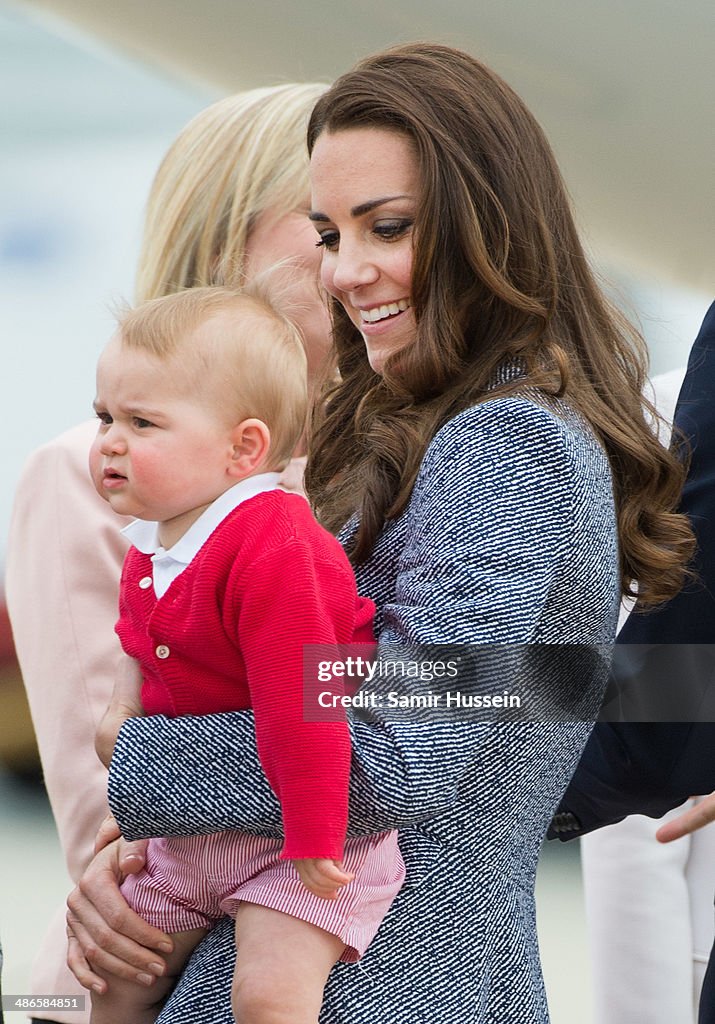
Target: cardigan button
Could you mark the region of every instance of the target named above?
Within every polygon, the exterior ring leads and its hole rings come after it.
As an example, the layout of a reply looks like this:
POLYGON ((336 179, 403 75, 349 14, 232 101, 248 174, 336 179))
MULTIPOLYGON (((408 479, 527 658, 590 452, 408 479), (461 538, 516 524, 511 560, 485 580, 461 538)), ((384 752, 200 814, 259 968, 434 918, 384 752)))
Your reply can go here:
POLYGON ((155 648, 155 653, 158 658, 163 660, 168 658, 170 654, 170 650, 168 646, 164 645, 160 645, 155 648))
POLYGON ((147 589, 151 587, 153 582, 152 577, 146 576, 139 581, 138 586, 142 589, 147 589))

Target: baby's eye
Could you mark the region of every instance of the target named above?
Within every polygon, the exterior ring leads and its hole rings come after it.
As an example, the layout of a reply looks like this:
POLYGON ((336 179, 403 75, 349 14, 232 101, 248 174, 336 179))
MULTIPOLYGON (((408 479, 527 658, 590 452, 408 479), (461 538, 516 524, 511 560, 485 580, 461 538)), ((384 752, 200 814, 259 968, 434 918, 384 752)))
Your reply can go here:
POLYGON ((339 241, 339 233, 334 230, 324 230, 319 232, 319 241, 315 243, 317 247, 324 247, 327 251, 334 251, 337 249, 339 241))
POLYGON ((108 412, 96 410, 96 415, 101 424, 108 426, 113 422, 111 415, 108 412))
POLYGON ((145 429, 154 425, 148 420, 142 417, 134 416, 132 420, 134 426, 139 429, 145 429))
POLYGON ((383 239, 388 240, 395 240, 406 234, 412 227, 413 221, 409 219, 398 219, 386 221, 384 220, 376 223, 373 228, 373 232, 383 239))

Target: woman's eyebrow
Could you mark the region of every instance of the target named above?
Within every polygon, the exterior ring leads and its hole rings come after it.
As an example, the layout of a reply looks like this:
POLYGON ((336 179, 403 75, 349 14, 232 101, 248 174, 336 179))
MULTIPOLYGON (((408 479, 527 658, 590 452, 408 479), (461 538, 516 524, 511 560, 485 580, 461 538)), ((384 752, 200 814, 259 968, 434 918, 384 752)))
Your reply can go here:
MULTIPOLYGON (((394 195, 377 198, 357 205, 351 209, 350 213, 352 217, 357 218, 367 213, 380 206, 392 201, 402 199, 408 199, 412 197, 402 194, 394 195)), ((316 211, 310 211, 308 214, 309 219, 314 222, 327 222, 331 219, 326 215, 316 211)))

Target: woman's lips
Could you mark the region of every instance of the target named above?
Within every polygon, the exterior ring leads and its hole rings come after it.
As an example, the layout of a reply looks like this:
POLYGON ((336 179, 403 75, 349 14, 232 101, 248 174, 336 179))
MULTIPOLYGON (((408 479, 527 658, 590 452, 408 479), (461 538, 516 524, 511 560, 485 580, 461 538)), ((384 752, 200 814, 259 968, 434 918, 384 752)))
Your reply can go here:
POLYGON ((394 326, 411 307, 408 300, 403 299, 398 302, 385 304, 367 309, 359 309, 359 321, 357 325, 363 335, 373 337, 391 330, 394 326))

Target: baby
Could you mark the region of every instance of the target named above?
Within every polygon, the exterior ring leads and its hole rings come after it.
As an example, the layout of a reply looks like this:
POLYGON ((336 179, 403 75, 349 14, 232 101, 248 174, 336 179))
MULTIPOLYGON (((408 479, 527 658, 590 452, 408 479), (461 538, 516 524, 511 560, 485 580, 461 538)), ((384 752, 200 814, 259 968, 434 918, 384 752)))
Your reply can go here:
POLYGON ((317 1024, 326 977, 335 961, 358 961, 377 929, 405 877, 394 832, 345 841, 350 752, 346 722, 307 722, 303 715, 303 645, 371 643, 374 605, 358 595, 351 567, 339 543, 315 521, 304 498, 278 489, 278 479, 300 439, 306 420, 305 356, 297 331, 256 286, 237 292, 221 288, 194 289, 152 301, 123 316, 98 365, 95 408, 100 422, 91 457, 97 488, 118 513, 137 517, 124 531, 131 544, 122 572, 118 633, 124 652, 137 662, 141 678, 141 702, 145 714, 194 715, 253 708, 260 761, 283 810, 284 843, 234 832, 150 841, 145 872, 126 878, 122 891, 134 909, 155 926, 172 934, 174 945, 166 975, 149 989, 111 977, 105 995, 92 994, 92 1024, 144 1024, 155 1020, 171 986, 196 944, 223 914, 233 915, 238 953, 232 992, 233 1012, 238 1022, 317 1024))

